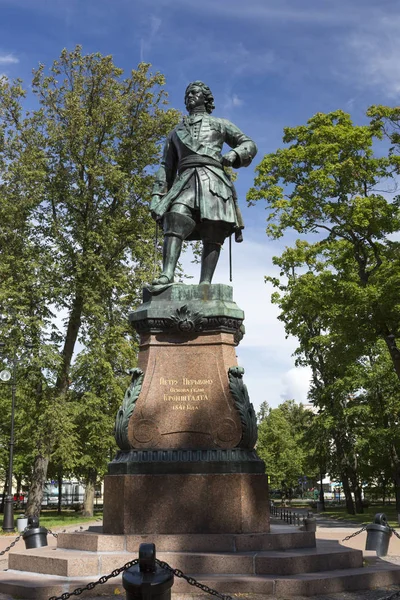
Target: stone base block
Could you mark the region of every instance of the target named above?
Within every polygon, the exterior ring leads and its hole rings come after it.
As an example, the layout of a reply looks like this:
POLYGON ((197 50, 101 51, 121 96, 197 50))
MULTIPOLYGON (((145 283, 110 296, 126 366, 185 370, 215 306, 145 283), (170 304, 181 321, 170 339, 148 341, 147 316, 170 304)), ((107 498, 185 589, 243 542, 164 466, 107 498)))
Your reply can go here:
MULTIPOLYGON (((291 550, 286 551, 285 555, 279 552, 157 552, 158 559, 187 574, 194 574, 198 576, 239 574, 244 576, 263 575, 273 575, 280 576, 319 572, 329 570, 362 568, 363 559, 362 552, 329 543, 315 548, 291 550)), ((119 553, 104 553, 78 552, 71 550, 58 550, 51 553, 34 549, 11 555, 9 568, 23 572, 29 572, 68 577, 93 576, 109 573, 125 564, 131 559, 127 552, 119 553)))
POLYGON ((156 545, 157 553, 162 552, 245 552, 284 551, 316 547, 315 533, 296 530, 289 531, 280 529, 274 525, 274 532, 257 534, 153 534, 131 535, 104 535, 102 526, 92 526, 86 532, 59 533, 57 541, 58 549, 66 549, 95 552, 119 552, 126 551, 132 554, 137 554, 140 544, 145 543, 152 543, 156 545))
POLYGON ((269 532, 269 512, 267 476, 263 474, 238 473, 234 474, 177 474, 151 475, 109 475, 105 477, 103 531, 107 534, 177 534, 200 533, 205 534, 228 533, 232 534, 269 532))
MULTIPOLYGON (((388 587, 400 583, 400 568, 377 558, 365 567, 354 567, 354 560, 347 569, 337 568, 338 564, 335 554, 341 554, 333 544, 334 560, 326 547, 325 568, 330 570, 320 571, 321 564, 316 564, 317 570, 312 572, 303 572, 295 574, 262 574, 264 569, 257 569, 255 560, 249 573, 243 572, 249 569, 249 557, 238 555, 241 559, 245 558, 238 573, 234 572, 237 567, 235 557, 225 554, 219 557, 218 567, 223 567, 224 573, 217 574, 211 555, 193 557, 192 563, 188 564, 186 556, 181 555, 182 561, 172 553, 160 554, 160 559, 164 559, 172 566, 201 568, 201 572, 186 572, 186 574, 224 594, 261 594, 279 598, 319 595, 349 591, 382 588, 381 593, 374 597, 388 596, 388 587), (208 568, 210 572, 203 572, 208 568)), ((51 596, 59 596, 63 593, 72 591, 98 579, 100 574, 107 574, 117 560, 115 555, 108 563, 99 563, 100 571, 97 575, 85 576, 82 569, 81 576, 69 577, 15 570, 0 572, 0 593, 33 600, 46 600, 51 596)), ((119 576, 85 593, 88 597, 104 595, 111 597, 125 593, 119 576)), ((192 600, 197 589, 190 586, 184 579, 175 578, 171 598, 192 600)), ((293 557, 283 552, 281 558, 281 562, 290 564, 293 557)), ((44 549, 39 549, 35 552, 39 555, 44 549)), ((128 560, 132 559, 132 555, 127 555, 128 560)), ((201 596, 206 600, 210 595, 201 596)), ((53 567, 49 563, 49 571, 53 567)))

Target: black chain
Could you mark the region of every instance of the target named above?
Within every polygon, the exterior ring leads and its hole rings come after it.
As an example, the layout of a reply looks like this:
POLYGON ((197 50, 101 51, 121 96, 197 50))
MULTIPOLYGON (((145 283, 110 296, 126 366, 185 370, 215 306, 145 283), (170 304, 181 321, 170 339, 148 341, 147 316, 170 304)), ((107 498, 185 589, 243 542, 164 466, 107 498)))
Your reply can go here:
MULTIPOLYGON (((368 525, 364 525, 363 528, 356 532, 344 538, 342 541, 346 541, 356 536, 361 533, 367 529, 368 525)), ((396 537, 400 539, 400 535, 394 528, 389 525, 387 525, 391 532, 395 534, 396 537)), ((397 592, 395 593, 400 595, 400 592, 397 592)), ((394 597, 396 596, 395 594, 394 597)))
POLYGON ((392 599, 400 597, 400 590, 388 596, 383 597, 377 600, 394 600, 392 599))
POLYGON ((130 561, 121 567, 112 571, 109 575, 104 576, 100 577, 97 581, 91 582, 82 588, 79 587, 71 592, 66 592, 57 597, 58 596, 52 596, 47 600, 68 600, 72 595, 77 596, 83 593, 84 591, 91 590, 98 585, 106 583, 110 579, 118 576, 122 572, 135 565, 139 563, 139 559, 135 559, 130 561))
POLYGON ((0 556, 4 555, 5 554, 12 548, 16 545, 17 542, 21 539, 22 535, 21 533, 20 535, 16 537, 14 541, 6 548, 2 551, 0 552, 0 556))
POLYGON ((395 529, 390 526, 389 527, 392 532, 393 533, 394 533, 396 537, 400 539, 400 535, 399 534, 395 529))
POLYGON ((53 537, 58 538, 58 534, 56 533, 55 533, 49 529, 47 527, 47 533, 51 534, 53 537))
POLYGON ((191 585, 197 587, 203 591, 209 594, 217 597, 223 600, 233 600, 231 596, 222 594, 215 590, 199 582, 193 578, 185 575, 182 571, 178 569, 174 569, 167 563, 163 561, 156 559, 157 564, 161 567, 168 571, 169 571, 179 578, 183 578, 191 585))
MULTIPOLYGON (((52 596, 47 600, 67 600, 72 596, 77 596, 81 594, 85 591, 91 590, 98 585, 106 583, 111 578, 116 577, 124 571, 139 563, 139 559, 134 559, 121 567, 112 571, 109 575, 100 577, 97 581, 91 582, 84 587, 79 587, 70 592, 66 592, 58 596, 52 596)), ((209 594, 217 597, 221 600, 233 600, 231 596, 222 594, 215 590, 199 582, 193 578, 186 575, 179 569, 173 569, 168 563, 156 559, 156 563, 162 568, 172 573, 179 578, 183 578, 191 585, 196 587, 209 594)))
MULTIPOLYGON (((82 588, 79 587, 70 592, 66 592, 58 596, 52 596, 47 600, 67 600, 72 596, 77 596, 81 594, 85 591, 91 590, 98 585, 104 584, 110 579, 116 577, 123 572, 133 566, 139 563, 139 559, 134 559, 121 567, 112 571, 109 575, 100 577, 97 581, 91 582, 82 588)), ((172 568, 168 563, 156 559, 156 563, 162 568, 170 572, 175 576, 186 580, 189 584, 198 588, 205 592, 222 600, 234 600, 231 596, 222 594, 215 590, 199 582, 192 577, 185 575, 181 570, 172 568)), ((361 528, 361 529, 346 537, 341 541, 346 541, 358 535, 367 529, 367 524, 361 528)), ((383 597, 378 600, 393 600, 400 597, 400 590, 389 596, 383 597)), ((10 546, 0 553, 0 555, 5 553, 16 544, 21 537, 21 535, 14 540, 10 546)), ((47 532, 55 537, 59 536, 47 528, 47 532)), ((390 527, 393 532, 400 539, 400 535, 394 529, 390 527)))
POLYGON ((361 529, 354 533, 344 538, 342 541, 347 541, 354 537, 358 535, 367 529, 367 525, 366 525, 361 528, 361 529))
MULTIPOLYGON (((378 600, 393 600, 396 598, 400 598, 400 590, 399 590, 388 596, 383 597, 378 600)), ((396 537, 400 539, 400 535, 399 534, 394 528, 389 525, 388 526, 392 533, 394 533, 396 537)))

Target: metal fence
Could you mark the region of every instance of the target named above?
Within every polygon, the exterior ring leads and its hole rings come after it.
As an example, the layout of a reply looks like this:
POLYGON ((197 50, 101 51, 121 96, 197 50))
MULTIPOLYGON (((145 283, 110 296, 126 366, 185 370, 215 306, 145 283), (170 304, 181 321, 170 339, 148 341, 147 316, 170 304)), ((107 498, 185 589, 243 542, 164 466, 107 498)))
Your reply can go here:
POLYGON ((304 514, 295 512, 284 507, 277 507, 271 503, 270 510, 271 515, 280 519, 286 522, 286 523, 299 526, 303 524, 304 514))

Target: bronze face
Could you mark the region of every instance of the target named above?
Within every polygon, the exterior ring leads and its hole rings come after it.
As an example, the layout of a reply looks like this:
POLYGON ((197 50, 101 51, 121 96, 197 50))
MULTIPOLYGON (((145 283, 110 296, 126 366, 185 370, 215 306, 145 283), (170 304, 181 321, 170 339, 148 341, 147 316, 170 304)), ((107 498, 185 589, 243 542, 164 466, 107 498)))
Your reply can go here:
POLYGON ((196 85, 192 85, 186 93, 185 100, 186 107, 189 112, 193 110, 198 107, 205 106, 205 97, 203 92, 201 88, 196 85))

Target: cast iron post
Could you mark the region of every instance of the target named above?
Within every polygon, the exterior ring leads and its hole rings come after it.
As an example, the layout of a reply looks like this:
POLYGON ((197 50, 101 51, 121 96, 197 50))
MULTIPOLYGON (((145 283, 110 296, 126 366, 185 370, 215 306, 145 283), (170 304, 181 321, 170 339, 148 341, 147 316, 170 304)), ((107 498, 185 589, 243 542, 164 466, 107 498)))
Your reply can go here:
MULTIPOLYGON (((17 386, 16 375, 17 363, 24 358, 25 354, 23 352, 18 359, 16 348, 14 350, 11 373, 5 368, 0 374, 0 379, 4 382, 9 382, 11 378, 12 401, 11 404, 11 422, 10 435, 9 456, 8 479, 8 484, 7 495, 4 504, 4 513, 3 526, 2 528, 4 532, 15 532, 14 519, 14 506, 12 489, 13 477, 13 459, 15 438, 14 440, 15 420, 16 384, 17 386)), ((33 344, 26 342, 25 347, 28 350, 32 350, 33 344)), ((4 348, 5 344, 4 342, 0 342, 0 349, 4 348)), ((0 317, 0 320, 7 320, 0 317)))

